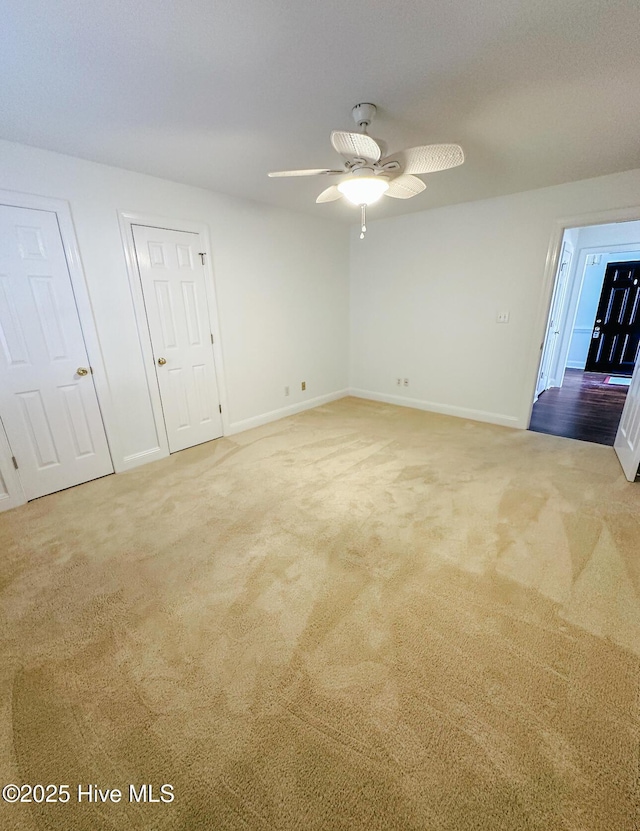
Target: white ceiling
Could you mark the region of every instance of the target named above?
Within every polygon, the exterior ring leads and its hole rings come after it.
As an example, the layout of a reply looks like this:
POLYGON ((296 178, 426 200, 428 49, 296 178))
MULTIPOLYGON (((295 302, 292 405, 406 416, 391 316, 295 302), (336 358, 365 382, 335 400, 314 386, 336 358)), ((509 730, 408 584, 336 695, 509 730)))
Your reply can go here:
POLYGON ((462 167, 426 177, 427 191, 408 201, 386 199, 371 209, 369 219, 549 185, 640 167, 640 6, 636 0, 260 0, 56 0, 5 0, 0 65, 0 137, 316 215, 355 221, 357 212, 342 202, 315 206, 315 196, 331 182, 324 179, 267 179, 266 171, 286 168, 335 166, 339 159, 328 142, 331 129, 353 129, 351 106, 365 100, 379 106, 372 134, 386 140, 391 150, 423 143, 459 142, 468 158, 462 167))

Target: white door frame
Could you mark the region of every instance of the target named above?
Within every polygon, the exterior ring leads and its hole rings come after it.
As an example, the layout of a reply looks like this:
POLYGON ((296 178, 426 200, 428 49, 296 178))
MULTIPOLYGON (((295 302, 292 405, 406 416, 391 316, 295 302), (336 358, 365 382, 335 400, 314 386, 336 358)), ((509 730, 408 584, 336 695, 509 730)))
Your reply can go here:
POLYGON ((545 265, 541 298, 539 302, 530 350, 530 369, 527 377, 531 379, 525 386, 523 393, 522 411, 527 413, 526 425, 529 429, 542 356, 541 345, 544 341, 551 305, 557 270, 561 253, 563 237, 566 230, 603 224, 640 220, 640 206, 636 206, 562 218, 556 221, 548 247, 545 265))
POLYGON ((159 457, 169 456, 169 449, 151 340, 144 303, 141 280, 138 268, 132 226, 139 225, 200 234, 204 243, 205 255, 204 269, 210 329, 214 339, 213 347, 216 376, 222 411, 223 435, 229 434, 229 418, 221 341, 209 229, 204 223, 120 210, 118 215, 133 305, 145 372, 160 449, 159 457))
MULTIPOLYGON (((24 208, 55 213, 57 220, 81 327, 93 375, 93 380, 104 427, 112 463, 118 447, 116 420, 113 412, 112 399, 94 318, 88 289, 79 250, 69 202, 65 200, 5 190, 0 190, 0 204, 18 208, 24 208)), ((0 510, 27 503, 27 499, 14 467, 4 429, 0 425, 0 472, 8 490, 7 503, 0 499, 0 510)))

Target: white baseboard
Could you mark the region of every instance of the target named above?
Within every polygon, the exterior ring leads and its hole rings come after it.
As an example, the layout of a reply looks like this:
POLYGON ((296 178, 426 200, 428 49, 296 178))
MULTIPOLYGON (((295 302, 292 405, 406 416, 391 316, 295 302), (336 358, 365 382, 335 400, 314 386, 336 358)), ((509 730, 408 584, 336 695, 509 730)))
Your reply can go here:
POLYGON ((584 361, 580 362, 572 361, 568 361, 566 366, 569 368, 573 369, 584 370, 585 366, 585 365, 584 361))
POLYGON ((115 472, 120 473, 157 460, 168 457, 168 452, 161 447, 157 447, 126 456, 122 460, 114 461, 115 472))
POLYGON ((229 424, 229 428, 225 435, 233 435, 301 412, 345 397, 349 395, 349 390, 344 389, 338 391, 304 401, 253 417, 229 424))
POLYGON ((521 428, 520 420, 516 416, 512 416, 479 410, 398 396, 379 393, 355 388, 351 388, 348 394, 355 397, 412 408, 478 421, 496 424, 503 426, 521 428))

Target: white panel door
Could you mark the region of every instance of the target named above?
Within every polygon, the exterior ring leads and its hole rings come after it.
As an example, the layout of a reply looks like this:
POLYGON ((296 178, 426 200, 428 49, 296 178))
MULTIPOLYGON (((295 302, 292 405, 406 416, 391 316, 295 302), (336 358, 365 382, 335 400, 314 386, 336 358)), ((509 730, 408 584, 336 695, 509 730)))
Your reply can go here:
POLYGON ((56 214, 48 211, 0 206, 0 413, 27 499, 31 499, 111 473, 113 468, 79 319, 56 214))
POLYGON ((566 310, 567 291, 573 250, 565 240, 563 246, 557 273, 540 368, 536 390, 536 397, 546 390, 553 386, 561 386, 564 373, 564 366, 558 366, 558 355, 564 318, 566 310))
POLYGON ((156 368, 170 453, 223 436, 223 431, 215 367, 204 270, 199 253, 202 249, 199 234, 133 225, 133 235, 156 368))
POLYGON ((615 440, 614 447, 626 477, 631 482, 635 481, 640 463, 640 360, 637 360, 635 366, 615 440))

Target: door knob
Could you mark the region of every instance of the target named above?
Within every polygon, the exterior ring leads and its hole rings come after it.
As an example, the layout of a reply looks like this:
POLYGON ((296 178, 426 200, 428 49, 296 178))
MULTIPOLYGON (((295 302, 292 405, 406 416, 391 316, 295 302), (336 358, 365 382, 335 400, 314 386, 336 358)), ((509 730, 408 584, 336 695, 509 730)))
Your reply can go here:
POLYGON ((76 371, 77 375, 81 376, 85 376, 87 375, 89 371, 88 369, 83 367, 79 367, 76 371))
POLYGON ((162 366, 166 364, 166 359, 162 357, 159 357, 157 361, 158 365, 162 366))

